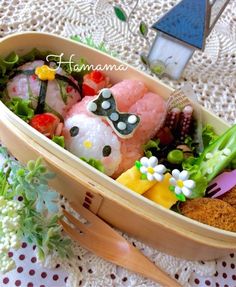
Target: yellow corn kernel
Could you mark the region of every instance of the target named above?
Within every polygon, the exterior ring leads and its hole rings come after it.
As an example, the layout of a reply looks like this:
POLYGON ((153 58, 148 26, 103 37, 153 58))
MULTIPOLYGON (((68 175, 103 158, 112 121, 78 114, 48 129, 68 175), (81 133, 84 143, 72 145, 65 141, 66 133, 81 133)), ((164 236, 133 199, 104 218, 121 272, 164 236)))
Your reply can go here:
POLYGON ((118 182, 132 190, 140 194, 142 194, 149 189, 154 185, 155 185, 156 181, 150 181, 143 179, 141 179, 141 174, 139 170, 134 166, 119 176, 116 180, 118 182))
POLYGON ((164 179, 162 182, 158 182, 147 191, 143 194, 143 196, 167 208, 169 208, 177 202, 178 200, 173 192, 170 191, 169 188, 170 185, 169 180, 172 174, 166 173, 164 179))

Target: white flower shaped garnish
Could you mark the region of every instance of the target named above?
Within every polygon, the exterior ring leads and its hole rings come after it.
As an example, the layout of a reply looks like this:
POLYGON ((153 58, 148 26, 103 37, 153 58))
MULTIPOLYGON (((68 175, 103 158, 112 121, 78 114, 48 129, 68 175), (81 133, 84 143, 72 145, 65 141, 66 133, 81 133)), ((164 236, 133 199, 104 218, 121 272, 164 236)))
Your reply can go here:
POLYGON ((172 176, 169 180, 170 183, 173 187, 174 185, 174 191, 177 195, 181 195, 182 194, 187 197, 189 198, 192 194, 192 189, 196 186, 195 181, 191 180, 189 180, 189 175, 188 171, 184 170, 180 172, 178 169, 174 169, 172 172, 172 176))
POLYGON ((164 165, 160 164, 158 164, 158 159, 155 157, 153 156, 149 158, 145 157, 142 157, 140 161, 141 164, 140 171, 142 174, 146 175, 148 180, 151 181, 155 180, 160 181, 162 181, 164 177, 164 175, 162 175, 166 172, 166 168, 164 165))

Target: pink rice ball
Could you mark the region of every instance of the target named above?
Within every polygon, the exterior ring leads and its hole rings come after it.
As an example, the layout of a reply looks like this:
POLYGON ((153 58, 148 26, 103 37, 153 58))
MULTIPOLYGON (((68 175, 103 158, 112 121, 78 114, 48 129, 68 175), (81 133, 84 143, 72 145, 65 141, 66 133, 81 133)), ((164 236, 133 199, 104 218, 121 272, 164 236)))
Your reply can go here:
MULTIPOLYGON (((114 178, 118 177, 122 173, 133 166, 136 160, 143 156, 143 152, 142 145, 152 138, 153 138, 164 122, 167 110, 166 104, 163 98, 156 94, 149 92, 146 87, 141 81, 133 80, 125 80, 116 84, 110 89, 116 101, 119 112, 127 112, 135 114, 140 117, 140 123, 130 138, 120 138, 112 129, 108 122, 104 118, 96 116, 87 109, 88 103, 97 97, 86 97, 71 108, 66 117, 65 124, 66 130, 65 128, 66 138, 66 146, 70 151, 78 156, 85 155, 82 145, 80 143, 81 150, 76 148, 71 149, 71 140, 68 129, 72 127, 68 124, 75 115, 82 114, 86 115, 88 120, 95 117, 100 119, 101 123, 100 126, 105 123, 111 130, 111 133, 117 138, 118 142, 114 142, 116 146, 110 148, 116 151, 116 156, 120 159, 116 161, 116 165, 113 164, 112 173, 108 174, 114 178)), ((95 126, 93 131, 88 130, 88 139, 91 132, 95 138, 96 136, 94 130, 99 130, 100 134, 96 137, 101 137, 102 130, 95 126)), ((99 159, 104 163, 111 164, 108 160, 104 160, 100 157, 99 159)), ((73 142, 73 147, 75 147, 77 143, 73 142)), ((105 170, 112 170, 105 166, 105 170)), ((73 124, 77 124, 74 121, 73 124)))
MULTIPOLYGON (((70 108, 77 102, 81 99, 80 93, 73 87, 68 83, 60 80, 55 79, 48 82, 45 103, 45 111, 54 113, 59 114, 64 117, 70 108)), ((17 97, 27 100, 31 100, 33 108, 36 109, 38 101, 40 90, 40 82, 38 78, 35 74, 31 75, 26 75, 22 73, 17 75, 8 82, 7 87, 7 93, 10 98, 17 97)), ((43 65, 44 65, 44 61, 40 60, 35 61, 26 63, 18 68, 20 70, 32 70, 43 65)), ((56 73, 67 77, 77 85, 78 85, 74 78, 72 77, 60 68, 56 72, 56 73)))

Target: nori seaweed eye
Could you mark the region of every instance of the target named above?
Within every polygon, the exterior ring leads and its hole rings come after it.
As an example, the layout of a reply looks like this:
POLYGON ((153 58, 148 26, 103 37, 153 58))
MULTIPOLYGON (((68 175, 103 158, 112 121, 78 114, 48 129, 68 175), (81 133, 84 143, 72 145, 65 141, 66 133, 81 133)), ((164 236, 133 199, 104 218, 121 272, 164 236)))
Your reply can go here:
POLYGON ((102 152, 104 157, 108 157, 111 153, 111 146, 107 145, 103 147, 103 151, 102 152))
POLYGON ((79 128, 77 126, 73 126, 70 130, 70 134, 72 138, 73 137, 77 136, 79 132, 79 128))

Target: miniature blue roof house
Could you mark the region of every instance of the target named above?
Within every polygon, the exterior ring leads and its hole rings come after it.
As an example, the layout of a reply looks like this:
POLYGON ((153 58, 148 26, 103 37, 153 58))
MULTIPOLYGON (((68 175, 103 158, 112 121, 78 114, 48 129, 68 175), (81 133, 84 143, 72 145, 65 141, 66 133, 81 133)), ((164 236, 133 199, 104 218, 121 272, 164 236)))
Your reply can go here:
POLYGON ((183 0, 174 7, 157 22, 152 26, 158 33, 150 51, 148 56, 148 60, 151 68, 154 72, 160 75, 165 74, 169 75, 171 78, 178 79, 181 75, 187 63, 196 49, 204 50, 206 38, 209 34, 229 1, 230 0, 183 0))

